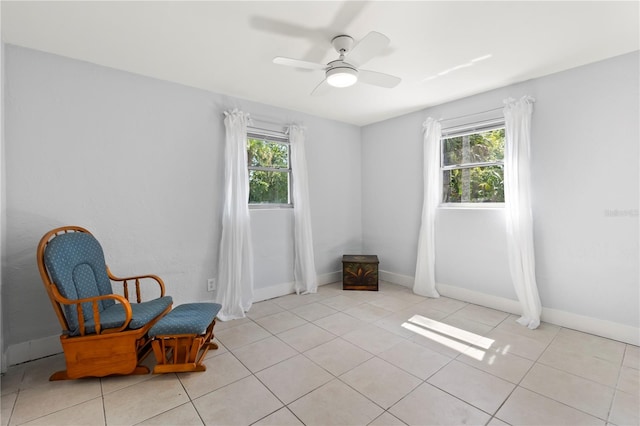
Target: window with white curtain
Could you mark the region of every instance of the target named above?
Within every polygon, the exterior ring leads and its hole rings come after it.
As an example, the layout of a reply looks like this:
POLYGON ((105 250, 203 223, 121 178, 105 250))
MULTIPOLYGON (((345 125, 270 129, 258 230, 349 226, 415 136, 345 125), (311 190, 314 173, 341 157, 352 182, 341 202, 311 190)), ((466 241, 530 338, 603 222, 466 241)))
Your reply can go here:
POLYGON ((249 128, 247 135, 248 170, 249 180, 249 208, 279 207, 292 207, 291 187, 292 181, 291 176, 290 147, 288 135, 282 133, 262 131, 249 128))
POLYGON ((505 136, 504 121, 471 127, 443 130, 441 142, 442 203, 448 205, 467 205, 471 206, 489 203, 504 203, 504 150, 505 136))

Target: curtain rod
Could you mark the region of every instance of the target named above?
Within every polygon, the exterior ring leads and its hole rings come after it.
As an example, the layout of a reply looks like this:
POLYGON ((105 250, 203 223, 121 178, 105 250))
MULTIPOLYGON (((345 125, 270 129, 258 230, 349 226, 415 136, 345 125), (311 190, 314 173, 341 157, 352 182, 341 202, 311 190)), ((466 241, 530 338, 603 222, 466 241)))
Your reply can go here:
POLYGON ((468 114, 456 117, 447 118, 438 120, 438 121, 442 122, 455 120, 468 117, 485 114, 491 112, 501 110, 505 107, 498 107, 491 109, 487 110, 468 114))

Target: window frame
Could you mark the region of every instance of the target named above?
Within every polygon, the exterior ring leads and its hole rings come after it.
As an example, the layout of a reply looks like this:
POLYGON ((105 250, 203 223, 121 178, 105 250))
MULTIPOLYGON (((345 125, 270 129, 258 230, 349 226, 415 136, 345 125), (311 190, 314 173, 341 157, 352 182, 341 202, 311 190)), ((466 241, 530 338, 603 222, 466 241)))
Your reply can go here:
MULTIPOLYGON (((455 170, 470 169, 478 167, 487 167, 496 166, 501 167, 504 174, 504 159, 496 161, 489 161, 450 165, 444 166, 445 155, 444 144, 445 139, 448 139, 481 133, 505 128, 505 120, 503 118, 486 121, 453 127, 442 130, 440 141, 440 198, 439 207, 449 209, 463 208, 480 209, 497 209, 504 208, 506 202, 445 202, 444 185, 444 176, 446 171, 455 170)), ((502 144, 506 144, 505 139, 502 144)))
MULTIPOLYGON (((257 166, 251 166, 247 160, 247 177, 249 178, 251 170, 260 171, 287 173, 288 183, 288 203, 253 203, 247 199, 248 207, 255 210, 266 209, 288 209, 294 207, 293 200, 293 179, 291 161, 291 146, 288 134, 281 132, 267 130, 248 127, 247 132, 247 154, 249 139, 257 139, 269 143, 284 145, 287 147, 287 156, 288 168, 281 168, 257 166)), ((251 188, 249 187, 249 196, 251 192, 251 188)))

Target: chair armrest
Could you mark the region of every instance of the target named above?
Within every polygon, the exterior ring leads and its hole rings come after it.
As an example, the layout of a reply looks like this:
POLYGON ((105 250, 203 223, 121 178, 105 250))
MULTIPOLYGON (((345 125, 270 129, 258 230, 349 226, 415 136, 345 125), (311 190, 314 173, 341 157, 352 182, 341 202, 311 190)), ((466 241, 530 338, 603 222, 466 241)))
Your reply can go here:
POLYGON ((127 277, 117 277, 111 273, 110 269, 107 266, 107 273, 110 280, 117 282, 122 282, 123 286, 124 293, 124 297, 129 301, 128 286, 128 281, 135 281, 136 299, 137 303, 141 303, 142 299, 141 298, 140 284, 141 280, 153 280, 159 285, 160 289, 160 297, 163 297, 165 294, 165 286, 163 280, 159 276, 151 274, 127 277))
POLYGON ((114 300, 122 305, 125 312, 125 320, 122 326, 116 329, 109 329, 108 333, 115 332, 119 332, 125 330, 128 326, 132 318, 132 309, 130 303, 125 297, 115 294, 104 295, 80 299, 67 299, 60 294, 56 286, 52 286, 52 289, 54 298, 58 303, 68 305, 76 305, 80 335, 85 336, 85 324, 84 313, 82 307, 82 303, 92 303, 93 317, 95 328, 95 334, 101 334, 102 328, 100 324, 100 317, 98 307, 98 302, 102 300, 114 300))

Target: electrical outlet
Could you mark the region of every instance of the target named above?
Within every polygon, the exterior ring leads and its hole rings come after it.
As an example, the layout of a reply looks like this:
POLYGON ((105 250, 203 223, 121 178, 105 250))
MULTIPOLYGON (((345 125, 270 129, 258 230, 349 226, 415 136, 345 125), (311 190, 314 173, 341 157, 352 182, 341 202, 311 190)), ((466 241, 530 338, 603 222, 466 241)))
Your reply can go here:
POLYGON ((211 292, 216 290, 216 279, 214 278, 210 278, 207 282, 207 291, 211 292))

